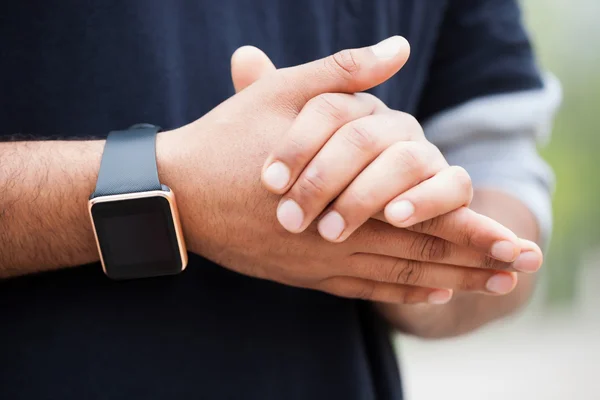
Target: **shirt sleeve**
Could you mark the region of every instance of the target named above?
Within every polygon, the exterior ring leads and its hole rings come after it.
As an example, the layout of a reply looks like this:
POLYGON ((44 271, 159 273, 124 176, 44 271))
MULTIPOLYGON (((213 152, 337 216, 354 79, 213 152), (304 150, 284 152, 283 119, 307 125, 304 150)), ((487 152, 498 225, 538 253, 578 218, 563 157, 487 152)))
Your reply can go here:
POLYGON ((417 118, 422 122, 427 138, 443 152, 450 164, 462 166, 470 173, 475 188, 491 188, 503 191, 519 199, 530 209, 538 221, 542 243, 547 246, 552 226, 551 197, 554 185, 554 177, 550 168, 538 154, 537 145, 546 143, 549 138, 552 120, 561 100, 561 89, 558 80, 550 74, 542 74, 536 65, 533 50, 522 22, 520 10, 516 0, 451 0, 448 5, 428 75, 427 82, 418 107, 417 118))

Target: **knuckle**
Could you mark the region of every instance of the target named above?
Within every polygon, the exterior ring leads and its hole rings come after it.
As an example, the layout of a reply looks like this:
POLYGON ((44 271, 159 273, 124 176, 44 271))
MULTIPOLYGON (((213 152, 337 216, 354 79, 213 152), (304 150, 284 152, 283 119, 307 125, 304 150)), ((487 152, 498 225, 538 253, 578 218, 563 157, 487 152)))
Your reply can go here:
POLYGON ((480 264, 483 269, 493 269, 496 260, 490 257, 483 257, 480 264))
POLYGON ((399 142, 394 147, 393 153, 394 163, 399 170, 404 174, 408 173, 415 176, 424 174, 429 169, 424 150, 417 142, 399 142))
POLYGON ((352 188, 350 188, 344 196, 342 201, 343 203, 343 208, 347 209, 352 210, 352 214, 363 214, 366 212, 371 212, 375 203, 374 194, 370 191, 366 190, 362 191, 352 188))
POLYGON ((458 166, 454 166, 450 168, 452 168, 454 181, 457 186, 461 191, 461 192, 469 194, 469 198, 471 196, 473 191, 472 182, 471 178, 469 174, 463 167, 458 166))
POLYGON ((398 113, 404 127, 404 130, 408 133, 411 138, 423 138, 425 137, 423 129, 420 123, 414 115, 400 111, 395 111, 398 113))
POLYGON ((449 166, 447 161, 444 155, 440 149, 435 145, 429 141, 425 141, 426 152, 426 156, 429 161, 430 159, 429 165, 431 166, 430 168, 433 173, 436 173, 443 169, 449 166))
POLYGON ((414 246, 422 260, 437 262, 441 261, 447 258, 449 252, 449 248, 448 244, 445 240, 432 236, 427 235, 423 235, 416 239, 416 242, 414 246))
MULTIPOLYGON (((370 93, 364 92, 358 92, 353 94, 354 97, 359 100, 374 106, 381 104, 385 104, 379 98, 374 95, 370 93)), ((389 111, 392 112, 392 110, 389 111)))
POLYGON ((496 261, 492 257, 483 256, 480 264, 483 269, 494 269, 496 261))
POLYGON ((475 291, 482 290, 483 286, 481 282, 475 275, 475 274, 469 271, 465 271, 458 280, 457 289, 465 291, 475 291))
POLYGON ((347 125, 347 129, 345 129, 344 139, 351 145, 357 149, 362 152, 372 152, 376 147, 377 139, 372 130, 359 120, 357 120, 347 125))
POLYGON ((504 262, 487 256, 483 256, 480 263, 480 268, 492 270, 506 270, 510 269, 511 265, 511 263, 504 262))
POLYGON ((409 260, 399 259, 395 261, 390 273, 390 281, 394 283, 399 284, 415 285, 422 281, 424 273, 422 266, 420 262, 413 260, 409 260))
POLYGON ((441 227, 442 219, 441 217, 438 217, 426 220, 425 220, 408 228, 412 231, 420 233, 430 234, 434 232, 439 232, 441 227))
POLYGON ((467 219, 465 219, 466 213, 470 211, 468 207, 463 206, 448 214, 438 217, 443 223, 444 227, 447 232, 454 232, 455 242, 461 244, 461 246, 469 248, 473 247, 475 248, 479 247, 481 240, 479 237, 481 233, 479 229, 471 224, 469 224, 467 219))
POLYGON ((369 111, 367 115, 371 115, 375 114, 379 107, 380 108, 387 109, 387 106, 380 99, 373 95, 369 93, 363 92, 357 92, 352 95, 355 100, 363 107, 369 111))
POLYGON ((346 49, 336 53, 331 57, 326 58, 327 66, 334 71, 334 73, 346 80, 351 80, 355 76, 359 69, 359 65, 356 59, 354 50, 350 49, 346 49))
POLYGON ((290 135, 285 144, 279 151, 275 153, 274 158, 280 160, 284 162, 291 167, 299 165, 303 165, 307 162, 309 157, 307 153, 307 143, 302 140, 298 137, 294 135, 290 135))
POLYGON ((348 109, 345 105, 345 99, 343 94, 335 93, 324 93, 309 101, 310 107, 317 113, 328 119, 338 122, 344 121, 347 119, 348 109))
POLYGON ((326 183, 318 169, 314 166, 310 166, 307 170, 302 176, 299 180, 296 186, 297 190, 297 195, 298 193, 301 199, 320 197, 325 193, 326 189, 326 183))
POLYGON ((456 242, 461 244, 464 247, 469 248, 476 247, 476 240, 473 238, 476 234, 474 230, 469 228, 452 226, 450 230, 455 231, 456 242))

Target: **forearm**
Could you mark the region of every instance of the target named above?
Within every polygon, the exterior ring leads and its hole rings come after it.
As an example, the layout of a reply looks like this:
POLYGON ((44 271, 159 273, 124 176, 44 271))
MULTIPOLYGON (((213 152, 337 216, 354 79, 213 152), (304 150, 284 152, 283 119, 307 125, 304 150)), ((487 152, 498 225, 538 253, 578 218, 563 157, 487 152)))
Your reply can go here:
MULTIPOLYGON (((535 279, 534 275, 519 274, 519 282, 516 288, 510 294, 502 296, 494 296, 471 293, 456 293, 452 301, 445 305, 439 306, 421 305, 415 306, 384 304, 377 305, 383 316, 396 328, 401 331, 423 337, 444 337, 457 335, 471 331, 493 320, 500 318, 513 312, 521 306, 526 303, 534 287, 535 279)), ((489 190, 477 190, 471 208, 504 224, 522 238, 537 241, 539 236, 536 220, 529 210, 521 202, 506 194, 489 190)))
POLYGON ((93 191, 99 167, 104 141, 32 141, 0 143, 0 278, 25 274, 92 262, 99 259, 87 210, 87 199, 93 191))
MULTIPOLYGON (((59 141, 49 140, 45 141, 24 141, 0 142, 0 279, 91 263, 100 260, 88 211, 88 200, 95 187, 105 140, 59 141)), ((179 163, 181 155, 177 152, 182 140, 174 131, 162 132, 157 136, 156 151, 158 170, 161 182, 183 193, 184 187, 177 178, 183 174, 179 163)), ((180 210, 182 214, 190 214, 185 210, 180 210)))

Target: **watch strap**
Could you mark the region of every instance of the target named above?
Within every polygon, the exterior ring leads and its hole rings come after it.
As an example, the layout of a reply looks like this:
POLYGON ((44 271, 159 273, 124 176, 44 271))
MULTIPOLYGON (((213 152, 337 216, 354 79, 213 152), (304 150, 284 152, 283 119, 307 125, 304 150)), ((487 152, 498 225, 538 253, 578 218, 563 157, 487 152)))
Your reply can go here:
POLYGON ((95 190, 92 197, 157 190, 162 190, 158 175, 156 160, 156 135, 160 128, 149 124, 137 124, 126 130, 110 132, 106 140, 95 190))

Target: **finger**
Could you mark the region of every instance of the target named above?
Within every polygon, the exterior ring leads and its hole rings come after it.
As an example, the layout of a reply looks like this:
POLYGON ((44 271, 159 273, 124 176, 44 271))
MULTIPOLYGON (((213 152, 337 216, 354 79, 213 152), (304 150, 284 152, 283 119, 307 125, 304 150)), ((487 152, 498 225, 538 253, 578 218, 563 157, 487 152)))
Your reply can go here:
POLYGON ((543 263, 543 254, 539 246, 535 243, 529 240, 521 239, 521 251, 518 257, 513 263, 514 269, 520 272, 529 273, 533 273, 538 271, 541 267, 543 263))
POLYGON ((417 304, 421 303, 440 304, 444 304, 450 301, 452 296, 452 291, 447 289, 433 289, 385 283, 350 277, 337 277, 329 278, 320 282, 318 289, 341 297, 352 298, 398 304, 417 304))
POLYGON ((231 73, 233 83, 236 93, 244 89, 265 75, 276 70, 276 68, 267 55, 261 50, 253 46, 244 46, 237 49, 233 54, 231 58, 231 73))
POLYGON ((433 288, 443 288, 452 290, 504 295, 512 291, 517 283, 517 277, 515 273, 441 264, 367 254, 356 254, 351 257, 351 261, 346 272, 349 276, 388 283, 433 288))
POLYGON ((354 93, 361 92, 381 84, 398 72, 408 59, 410 52, 410 47, 405 38, 398 36, 393 36, 373 46, 355 49, 347 49, 325 58, 297 66, 278 70, 276 79, 265 83, 262 87, 262 92, 278 105, 285 104, 296 114, 309 100, 323 93, 354 93))
MULTIPOLYGON (((439 238, 487 255, 503 262, 513 262, 521 252, 521 243, 513 232, 498 222, 490 218, 465 207, 462 207, 447 214, 404 228, 408 230, 439 238)), ((377 214, 373 218, 388 222, 386 217, 381 214, 377 214)))
POLYGON ((372 114, 378 111, 389 110, 379 99, 369 94, 363 93, 352 94, 326 93, 311 99, 301 111, 284 137, 268 157, 263 167, 262 180, 265 187, 272 192, 278 194, 285 193, 308 163, 339 128, 350 122, 372 114))
POLYGON ((385 208, 385 218, 391 224, 398 227, 406 227, 446 214, 463 206, 469 206, 473 196, 473 188, 469 174, 463 167, 452 166, 443 169, 432 177, 409 189, 391 201, 385 208))
MULTIPOLYGON (((340 242, 345 240, 360 226, 380 210, 399 193, 403 192, 436 174, 441 170, 447 167, 447 163, 437 148, 425 140, 417 142, 413 141, 403 141, 397 142, 387 148, 357 176, 335 201, 324 216, 319 222, 318 229, 324 239, 334 242, 340 242)), ((340 178, 336 176, 330 180, 340 178)), ((352 170, 352 176, 356 175, 352 170)))
POLYGON ((400 229, 381 221, 371 219, 360 227, 357 231, 344 242, 346 248, 354 253, 364 253, 388 256, 398 258, 475 268, 490 269, 502 271, 516 271, 512 263, 501 261, 489 256, 483 252, 467 247, 458 245, 447 240, 434 236, 411 231, 407 229, 400 229))
POLYGON ((514 261, 520 253, 521 243, 513 232, 498 222, 486 216, 477 213, 465 207, 463 207, 448 214, 413 225, 407 229, 417 232, 436 236, 485 253, 501 261, 510 262, 514 261))
MULTIPOLYGON (((417 135, 409 130, 421 129, 419 125, 415 123, 416 127, 405 124, 405 119, 397 118, 390 118, 388 114, 381 114, 362 118, 345 125, 337 131, 302 172, 299 177, 282 199, 277 213, 280 224, 290 232, 301 232, 326 208, 328 204, 344 190, 362 170, 383 151, 393 143, 417 135)), ((414 142, 402 142, 408 145, 414 142)))

